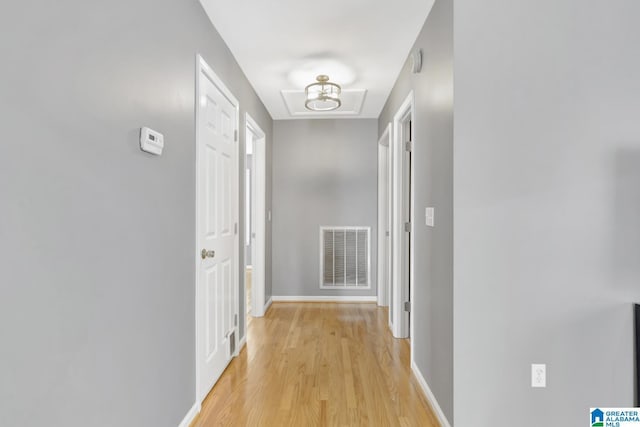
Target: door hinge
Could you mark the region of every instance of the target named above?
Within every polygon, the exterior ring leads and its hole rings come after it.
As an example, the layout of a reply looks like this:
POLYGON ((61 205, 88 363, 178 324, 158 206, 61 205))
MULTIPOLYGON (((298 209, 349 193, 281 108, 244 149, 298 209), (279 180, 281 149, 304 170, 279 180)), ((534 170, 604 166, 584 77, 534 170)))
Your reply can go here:
POLYGON ((388 231, 386 231, 385 234, 388 238, 390 236, 390 232, 388 231))
POLYGON ((405 222, 404 224, 404 228, 405 232, 411 232, 411 223, 409 222, 405 222))
POLYGON ((234 317, 234 326, 238 326, 238 314, 235 314, 234 317))
POLYGON ((238 234, 238 223, 236 223, 238 222, 234 223, 234 234, 238 234))
POLYGON ((404 301, 404 311, 409 312, 411 312, 411 303, 410 301, 406 301, 405 303, 404 301))
POLYGON ((410 152, 412 152, 412 141, 409 141, 405 142, 405 151, 410 152))
POLYGON ((237 143, 238 139, 238 130, 234 130, 234 141, 236 141, 237 143))

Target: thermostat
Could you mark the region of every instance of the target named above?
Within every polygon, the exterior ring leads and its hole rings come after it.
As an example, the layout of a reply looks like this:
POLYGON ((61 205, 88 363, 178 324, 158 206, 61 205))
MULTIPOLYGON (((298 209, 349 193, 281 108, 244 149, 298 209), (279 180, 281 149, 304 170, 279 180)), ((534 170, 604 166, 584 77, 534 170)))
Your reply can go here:
POLYGON ((164 145, 163 138, 162 134, 151 129, 146 127, 142 127, 140 134, 140 146, 141 150, 149 153, 157 155, 161 155, 164 145))

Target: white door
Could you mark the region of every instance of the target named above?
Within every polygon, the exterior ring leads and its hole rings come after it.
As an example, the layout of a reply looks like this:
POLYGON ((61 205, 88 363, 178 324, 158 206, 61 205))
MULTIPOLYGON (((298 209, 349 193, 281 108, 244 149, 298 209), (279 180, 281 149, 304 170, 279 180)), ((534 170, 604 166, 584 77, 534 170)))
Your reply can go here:
POLYGON ((213 81, 215 75, 202 68, 199 75, 197 126, 197 259, 197 280, 196 299, 197 325, 197 391, 200 402, 207 395, 228 364, 235 350, 237 314, 236 306, 238 253, 236 236, 237 230, 238 160, 236 137, 237 123, 236 106, 213 81))

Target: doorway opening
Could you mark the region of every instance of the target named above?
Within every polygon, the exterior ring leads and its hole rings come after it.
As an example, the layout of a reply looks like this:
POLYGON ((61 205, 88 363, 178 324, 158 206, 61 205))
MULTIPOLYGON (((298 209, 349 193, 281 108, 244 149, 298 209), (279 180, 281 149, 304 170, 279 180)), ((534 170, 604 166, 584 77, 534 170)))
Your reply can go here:
MULTIPOLYGON (((393 308, 391 290, 391 207, 392 209, 391 198, 392 191, 391 184, 391 154, 390 150, 392 146, 392 125, 389 123, 379 140, 378 147, 378 257, 378 271, 377 302, 379 306, 393 308)), ((391 315, 389 312, 389 320, 391 315)))
POLYGON ((413 136, 414 97, 412 91, 398 110, 393 120, 394 136, 392 143, 392 202, 392 281, 393 293, 392 300, 393 306, 391 320, 391 327, 393 335, 397 338, 411 338, 412 320, 411 310, 413 275, 413 241, 412 236, 414 224, 413 218, 413 160, 412 153, 414 141, 413 136))
POLYGON ((266 147, 265 134, 253 118, 247 113, 245 117, 245 210, 244 224, 245 238, 244 242, 245 260, 244 274, 245 278, 245 297, 247 324, 252 317, 264 317, 265 311, 266 227, 266 147))

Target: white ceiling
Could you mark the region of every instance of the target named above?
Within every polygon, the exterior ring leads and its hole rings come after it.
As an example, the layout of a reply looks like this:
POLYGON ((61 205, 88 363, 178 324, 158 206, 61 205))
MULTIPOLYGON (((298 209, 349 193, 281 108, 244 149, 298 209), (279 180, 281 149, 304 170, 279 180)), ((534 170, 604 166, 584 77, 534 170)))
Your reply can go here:
POLYGON ((313 82, 318 74, 326 74, 346 90, 366 90, 366 97, 359 113, 316 113, 318 118, 354 116, 364 118, 377 118, 435 0, 328 0, 321 2, 306 0, 279 0, 275 1, 255 0, 200 0, 213 24, 227 44, 274 120, 317 117, 306 115, 291 115, 285 103, 282 91, 303 90, 306 85, 313 82))

